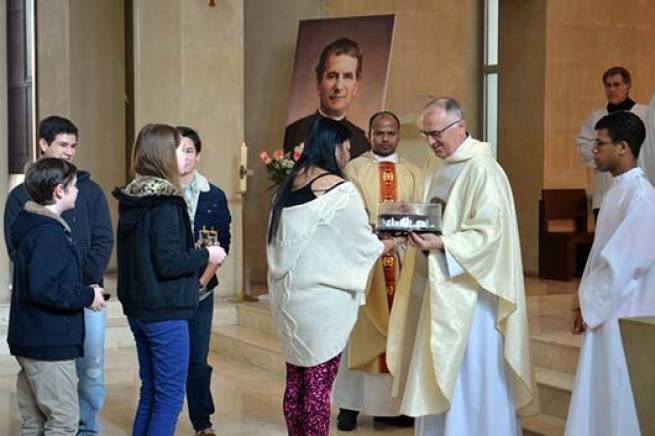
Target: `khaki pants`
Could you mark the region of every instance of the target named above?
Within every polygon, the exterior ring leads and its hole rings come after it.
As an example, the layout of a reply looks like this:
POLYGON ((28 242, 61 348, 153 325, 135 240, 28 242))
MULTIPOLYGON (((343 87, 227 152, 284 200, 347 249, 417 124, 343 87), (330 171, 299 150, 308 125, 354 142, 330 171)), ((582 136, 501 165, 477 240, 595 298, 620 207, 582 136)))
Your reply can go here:
POLYGON ((78 432, 79 418, 79 408, 77 387, 78 381, 75 364, 75 360, 53 361, 36 360, 22 357, 16 357, 22 369, 18 372, 17 383, 17 401, 22 419, 21 434, 27 436, 48 435, 46 436, 74 435, 78 432))

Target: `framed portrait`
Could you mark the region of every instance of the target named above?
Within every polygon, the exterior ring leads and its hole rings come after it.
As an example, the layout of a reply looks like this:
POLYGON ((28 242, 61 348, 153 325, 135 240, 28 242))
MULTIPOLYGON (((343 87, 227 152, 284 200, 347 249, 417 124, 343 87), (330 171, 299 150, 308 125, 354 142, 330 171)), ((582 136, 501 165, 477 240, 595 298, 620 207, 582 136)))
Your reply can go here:
POLYGON ((351 141, 351 159, 370 149, 365 133, 370 115, 385 108, 385 98, 395 19, 394 15, 371 16, 305 20, 300 21, 295 56, 284 143, 284 150, 290 151, 304 139, 313 121, 322 116, 344 121, 354 137, 351 141))

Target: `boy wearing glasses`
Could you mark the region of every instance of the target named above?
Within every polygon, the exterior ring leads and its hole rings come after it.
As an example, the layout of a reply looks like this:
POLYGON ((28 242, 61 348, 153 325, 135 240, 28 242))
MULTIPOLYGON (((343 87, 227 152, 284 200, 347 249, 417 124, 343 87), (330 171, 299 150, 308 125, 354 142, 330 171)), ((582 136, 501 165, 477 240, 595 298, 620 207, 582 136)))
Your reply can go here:
POLYGON ((573 436, 607 435, 612 436, 641 434, 639 426, 618 322, 619 318, 655 315, 655 252, 652 248, 655 237, 655 190, 636 163, 645 137, 645 126, 638 116, 630 112, 618 112, 603 117, 595 125, 597 135, 593 149, 594 163, 597 170, 612 176, 611 188, 606 193, 598 218, 594 242, 581 280, 573 311, 572 333, 583 335, 574 389, 568 413, 566 434, 573 436))

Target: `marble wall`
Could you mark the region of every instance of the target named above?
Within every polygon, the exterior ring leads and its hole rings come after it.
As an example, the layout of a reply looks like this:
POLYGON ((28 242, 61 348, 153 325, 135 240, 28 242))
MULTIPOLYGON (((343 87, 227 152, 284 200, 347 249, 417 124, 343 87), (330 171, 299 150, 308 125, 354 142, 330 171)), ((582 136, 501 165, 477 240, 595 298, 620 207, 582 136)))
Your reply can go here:
POLYGON ((466 113, 467 128, 475 136, 480 138, 482 131, 482 62, 483 56, 482 33, 482 6, 479 0, 437 0, 386 1, 372 0, 349 1, 345 0, 326 0, 329 16, 347 16, 383 14, 395 14, 396 18, 386 97, 386 108, 396 113, 402 122, 399 153, 421 169, 430 150, 418 133, 421 108, 434 96, 452 96, 461 103, 466 113))
POLYGON ((619 9, 611 0, 592 1, 540 0, 528 2, 517 0, 504 0, 500 5, 500 44, 499 77, 500 89, 499 120, 499 160, 505 167, 514 186, 522 240, 524 267, 527 272, 537 272, 538 258, 538 202, 542 188, 590 188, 592 173, 586 168, 575 147, 575 136, 582 122, 591 111, 603 107, 606 103, 601 75, 609 66, 622 65, 631 70, 633 77, 632 97, 646 104, 655 92, 655 63, 650 42, 655 28, 655 3, 644 0, 626 0, 619 9))
POLYGON ((134 49, 135 125, 137 130, 146 123, 155 122, 192 126, 198 130, 203 142, 200 171, 225 191, 232 214, 232 246, 230 256, 218 272, 221 283, 218 295, 229 296, 240 293, 242 284, 242 199, 238 189, 238 175, 240 146, 244 139, 244 0, 217 1, 215 7, 209 7, 207 1, 165 0, 134 0, 134 49))
POLYGON ((613 0, 582 1, 548 0, 547 5, 545 41, 546 45, 545 117, 544 188, 590 187, 591 174, 585 167, 575 148, 574 138, 582 122, 589 113, 606 105, 602 77, 604 70, 615 65, 623 65, 631 71, 633 82, 631 94, 635 100, 647 104, 655 91, 655 58, 653 54, 652 42, 655 31, 655 2, 647 0, 628 0, 621 2, 620 8, 613 0))
MULTIPOLYGON (((482 2, 475 0, 320 0, 277 2, 270 0, 233 0, 216 2, 216 7, 209 7, 206 1, 160 0, 134 0, 135 127, 154 121, 189 124, 199 129, 205 144, 201 168, 226 191, 234 216, 234 250, 223 270, 223 290, 230 294, 241 289, 242 253, 252 282, 265 282, 266 266, 264 257, 266 220, 271 198, 265 173, 257 160, 258 151, 276 149, 282 142, 298 23, 299 19, 395 13, 396 25, 385 107, 399 114, 403 125, 400 153, 420 165, 428 151, 416 131, 420 108, 431 95, 453 95, 465 105, 470 132, 478 136, 481 132, 482 2), (254 170, 245 198, 238 193, 239 145, 245 138, 249 144, 250 167, 254 170), (247 232, 242 236, 242 215, 247 232)), ((617 10, 610 0, 568 2, 564 0, 532 1, 508 0, 501 2, 499 158, 514 186, 526 271, 537 272, 537 208, 540 188, 589 186, 590 177, 574 147, 573 138, 586 113, 605 104, 600 76, 610 64, 623 64, 634 72, 633 96, 645 103, 655 90, 655 58, 651 57, 649 41, 655 22, 655 3, 644 0, 628 0, 617 10)), ((92 172, 107 194, 114 186, 125 182, 126 155, 132 144, 125 144, 124 3, 110 0, 52 0, 38 3, 38 64, 39 116, 56 113, 71 117, 80 127, 79 166, 92 172)), ((6 114, 0 111, 0 149, 6 149, 6 114)), ((6 269, 0 268, 0 280, 8 280, 6 269)), ((0 54, 6 57, 6 45, 0 44, 0 54)), ((109 199, 115 223, 115 203, 109 199)), ((0 171, 0 181, 5 184, 7 178, 0 171)))
MULTIPOLYGON (((60 115, 71 119, 79 129, 79 141, 75 161, 78 167, 91 173, 93 179, 100 184, 107 198, 114 226, 117 221, 117 205, 111 194, 112 188, 125 183, 125 113, 124 20, 123 3, 110 0, 99 0, 92 2, 81 0, 54 0, 37 2, 37 120, 52 115, 60 115)), ((115 261, 113 257, 108 269, 115 270, 115 261)))
POLYGON ((500 3, 499 17, 501 25, 499 43, 499 67, 498 160, 505 170, 512 185, 519 224, 524 270, 536 273, 538 262, 538 202, 543 184, 544 125, 545 97, 545 40, 546 0, 536 0, 528 2, 521 0, 505 0, 500 3))
POLYGON ((652 376, 652 366, 655 359, 655 317, 647 317, 627 318, 619 320, 622 340, 634 398, 635 405, 642 435, 655 434, 655 415, 653 411, 655 407, 655 381, 652 376))
MULTIPOLYGON (((481 132, 482 47, 482 11, 481 2, 477 0, 410 0, 406 1, 388 0, 326 0, 327 15, 331 17, 388 14, 396 14, 395 28, 389 72, 389 79, 386 98, 386 107, 399 115, 408 128, 402 132, 404 140, 417 139, 418 118, 423 105, 432 97, 444 95, 453 97, 460 101, 467 113, 467 124, 472 133, 479 136, 481 132)), ((422 163, 428 150, 423 141, 412 141, 409 145, 402 144, 400 150, 418 164, 422 163)))
MULTIPOLYGON (((199 129, 204 141, 201 170, 226 191, 233 214, 233 252, 219 272, 222 295, 234 295, 241 291, 242 249, 241 196, 238 192, 239 147, 244 138, 243 43, 243 1, 218 2, 212 9, 206 2, 175 0, 135 0, 133 4, 135 73, 135 123, 138 128, 149 121, 191 125, 199 129)), ((132 146, 125 143, 125 15, 122 2, 111 0, 54 0, 38 3, 38 102, 39 118, 55 113, 71 118, 80 128, 80 143, 75 163, 91 172, 107 194, 115 225, 117 217, 115 201, 109 194, 114 187, 125 183, 127 154, 132 146)), ((6 128, 0 123, 0 146, 6 150, 6 128)), ((5 104, 0 119, 6 124, 5 104)), ((0 173, 0 179, 5 185, 8 178, 0 173)), ((6 45, 0 43, 3 59, 6 45)), ((2 280, 9 280, 2 269, 2 280)))
POLYGON ((282 146, 285 126, 299 20, 325 17, 324 0, 299 0, 282 2, 274 0, 247 0, 245 4, 245 135, 249 150, 249 165, 254 173, 248 179, 248 191, 244 198, 244 251, 245 273, 255 283, 266 283, 266 260, 265 255, 267 218, 273 194, 263 166, 257 157, 262 150, 271 151, 282 146))
POLYGON ((246 135, 250 148, 251 167, 255 170, 245 202, 246 244, 246 266, 250 269, 252 282, 265 283, 266 265, 264 255, 267 213, 270 207, 271 193, 266 189, 269 185, 263 168, 256 160, 259 151, 276 149, 281 145, 286 114, 297 29, 299 19, 384 14, 396 14, 396 23, 385 106, 399 115, 402 123, 400 153, 421 167, 428 152, 426 145, 418 135, 418 119, 421 108, 431 96, 450 95, 460 100, 467 111, 467 122, 472 133, 478 135, 482 129, 479 109, 481 105, 481 6, 478 0, 457 1, 453 0, 428 1, 368 0, 353 1, 343 0, 313 0, 305 2, 246 1, 246 135))

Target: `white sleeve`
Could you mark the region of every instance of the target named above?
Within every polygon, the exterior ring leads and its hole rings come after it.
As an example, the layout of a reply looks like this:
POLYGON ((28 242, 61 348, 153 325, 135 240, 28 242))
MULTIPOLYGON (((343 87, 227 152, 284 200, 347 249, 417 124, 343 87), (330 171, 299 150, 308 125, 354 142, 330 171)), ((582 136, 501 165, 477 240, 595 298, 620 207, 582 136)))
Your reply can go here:
POLYGON ((582 123, 580 130, 576 136, 576 147, 580 155, 587 166, 591 168, 596 168, 593 158, 593 150, 596 134, 594 127, 596 120, 595 111, 582 123))
POLYGON ((447 268, 449 276, 451 279, 460 275, 466 271, 462 267, 449 253, 447 249, 444 249, 446 261, 447 268))
POLYGON ((654 94, 649 106, 644 114, 638 113, 644 122, 646 127, 646 137, 639 154, 639 164, 652 184, 655 185, 655 96, 654 94))
POLYGON ((368 220, 368 215, 360 195, 355 186, 343 187, 344 195, 349 198, 344 207, 335 215, 333 224, 335 231, 334 236, 339 243, 335 245, 342 251, 334 254, 347 260, 349 266, 348 270, 343 270, 343 261, 339 262, 342 268, 331 270, 328 265, 324 265, 325 272, 331 274, 334 281, 343 284, 342 288, 352 290, 360 294, 354 296, 362 305, 365 300, 365 291, 369 275, 376 261, 384 249, 384 245, 373 232, 368 220))
POLYGON ((655 240, 655 208, 650 200, 642 198, 632 206, 616 230, 602 250, 580 286, 579 295, 583 317, 587 324, 593 328, 613 318, 627 296, 638 290, 645 275, 655 262, 655 251, 652 247, 655 240))

